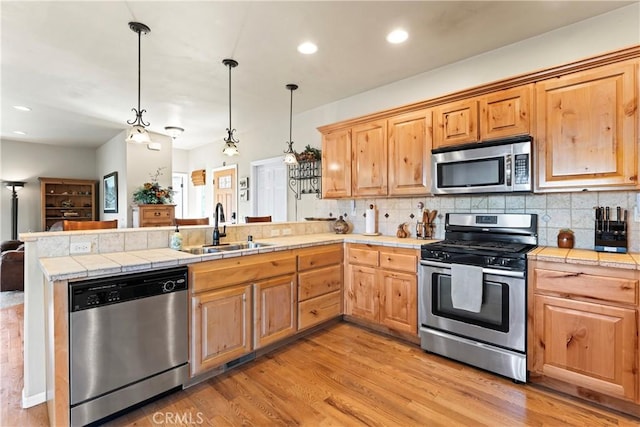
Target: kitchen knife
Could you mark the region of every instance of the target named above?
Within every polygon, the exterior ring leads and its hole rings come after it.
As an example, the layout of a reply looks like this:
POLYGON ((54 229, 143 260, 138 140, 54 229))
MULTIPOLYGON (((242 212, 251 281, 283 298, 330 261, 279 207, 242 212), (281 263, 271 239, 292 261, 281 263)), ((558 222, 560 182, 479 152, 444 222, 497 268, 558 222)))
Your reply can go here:
POLYGON ((621 208, 622 207, 618 206, 616 208, 616 221, 619 222, 620 222, 622 218, 621 215, 621 208))
POLYGON ((611 229, 609 228, 610 214, 610 208, 607 206, 605 209, 605 223, 604 227, 607 232, 611 229))

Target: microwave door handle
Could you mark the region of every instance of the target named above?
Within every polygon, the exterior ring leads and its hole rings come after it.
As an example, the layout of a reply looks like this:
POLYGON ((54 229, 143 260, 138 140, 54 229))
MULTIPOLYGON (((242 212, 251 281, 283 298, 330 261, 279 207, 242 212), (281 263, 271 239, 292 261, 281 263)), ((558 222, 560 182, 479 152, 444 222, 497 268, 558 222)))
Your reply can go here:
POLYGON ((512 154, 507 154, 505 160, 505 178, 506 186, 511 187, 512 185, 512 154))

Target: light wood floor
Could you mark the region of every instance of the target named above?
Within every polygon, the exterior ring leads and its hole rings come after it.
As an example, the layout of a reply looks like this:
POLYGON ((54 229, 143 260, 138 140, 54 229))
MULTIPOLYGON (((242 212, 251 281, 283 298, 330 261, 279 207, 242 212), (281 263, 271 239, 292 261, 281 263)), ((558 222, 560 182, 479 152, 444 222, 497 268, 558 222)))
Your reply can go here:
MULTIPOLYGON (((515 384, 510 380, 433 355, 426 354, 416 346, 373 333, 348 323, 340 323, 302 339, 292 344, 210 380, 154 402, 110 422, 110 426, 202 425, 219 426, 361 426, 639 426, 638 420, 528 385, 515 384)), ((0 390, 1 394, 0 426, 37 426, 48 425, 45 404, 26 410, 20 409, 20 397, 22 386, 22 306, 0 310, 2 333, 0 390)))

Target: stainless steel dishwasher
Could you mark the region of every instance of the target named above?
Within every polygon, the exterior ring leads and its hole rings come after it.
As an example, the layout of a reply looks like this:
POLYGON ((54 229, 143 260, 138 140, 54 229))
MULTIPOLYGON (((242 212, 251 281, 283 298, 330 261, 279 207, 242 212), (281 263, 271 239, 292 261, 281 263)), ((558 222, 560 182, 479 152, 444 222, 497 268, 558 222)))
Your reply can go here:
POLYGON ((181 388, 188 378, 188 326, 187 267, 180 267, 149 272, 76 282, 69 284, 70 330, 70 412, 71 425, 85 425, 114 414, 129 407, 174 389, 181 388))

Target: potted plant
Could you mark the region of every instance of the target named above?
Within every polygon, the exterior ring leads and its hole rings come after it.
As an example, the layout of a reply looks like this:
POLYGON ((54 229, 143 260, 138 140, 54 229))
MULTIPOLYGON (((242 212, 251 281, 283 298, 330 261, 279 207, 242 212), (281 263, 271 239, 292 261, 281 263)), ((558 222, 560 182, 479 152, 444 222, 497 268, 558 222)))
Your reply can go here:
POLYGON ((316 161, 321 160, 321 150, 310 146, 311 145, 306 145, 305 150, 299 153, 296 153, 297 160, 300 162, 305 162, 316 161))
POLYGON ((146 182, 133 193, 133 199, 135 203, 139 205, 144 204, 168 204, 172 203, 173 191, 171 187, 164 188, 156 181, 161 174, 160 170, 163 168, 159 168, 154 175, 151 175, 151 182, 146 182))

